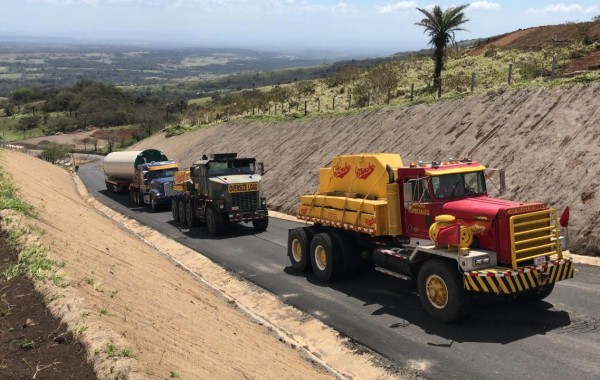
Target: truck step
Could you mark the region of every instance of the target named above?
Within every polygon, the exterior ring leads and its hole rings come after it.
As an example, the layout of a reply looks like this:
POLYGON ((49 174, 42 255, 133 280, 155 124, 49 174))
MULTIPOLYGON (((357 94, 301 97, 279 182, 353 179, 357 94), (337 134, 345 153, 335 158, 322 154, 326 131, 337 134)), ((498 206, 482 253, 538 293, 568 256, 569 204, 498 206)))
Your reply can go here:
POLYGON ((376 265, 375 270, 381 273, 407 281, 411 280, 411 277, 398 273, 392 271, 381 267, 377 267, 376 265))

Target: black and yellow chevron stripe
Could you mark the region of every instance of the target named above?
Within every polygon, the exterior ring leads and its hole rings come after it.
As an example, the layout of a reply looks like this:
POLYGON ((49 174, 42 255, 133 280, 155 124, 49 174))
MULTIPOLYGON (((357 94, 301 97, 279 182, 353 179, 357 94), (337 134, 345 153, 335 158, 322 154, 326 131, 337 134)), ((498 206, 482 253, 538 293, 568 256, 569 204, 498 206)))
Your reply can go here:
POLYGON ((500 294, 513 294, 532 289, 567 279, 572 278, 574 269, 571 260, 567 260, 556 263, 552 266, 520 268, 514 271, 508 271, 504 268, 492 268, 485 270, 464 273, 464 285, 467 290, 475 292, 480 292, 500 294))

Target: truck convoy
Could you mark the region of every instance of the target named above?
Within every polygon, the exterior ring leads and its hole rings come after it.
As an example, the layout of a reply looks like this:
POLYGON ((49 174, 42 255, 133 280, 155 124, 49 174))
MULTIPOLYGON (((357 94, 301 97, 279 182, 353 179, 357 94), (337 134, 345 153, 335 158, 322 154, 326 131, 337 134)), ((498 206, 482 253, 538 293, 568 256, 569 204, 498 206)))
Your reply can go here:
POLYGON ((136 205, 141 206, 145 204, 151 205, 152 210, 156 211, 161 205, 171 205, 171 198, 174 194, 171 188, 173 175, 179 168, 177 163, 168 159, 163 153, 155 149, 149 149, 141 151, 134 151, 112 152, 103 159, 103 167, 105 174, 105 182, 108 190, 116 192, 129 190, 132 199, 136 205))
MULTIPOLYGON (((293 269, 298 272, 312 270, 321 281, 332 281, 351 276, 366 264, 382 272, 404 279, 414 281, 424 308, 434 319, 446 323, 457 321, 467 316, 472 295, 479 294, 517 297, 532 301, 540 300, 551 294, 556 282, 572 278, 574 270, 565 239, 559 235, 558 212, 542 203, 522 203, 491 198, 487 192, 483 165, 468 159, 411 163, 406 168, 398 154, 364 154, 334 157, 331 168, 320 168, 318 193, 301 196, 298 218, 314 224, 289 230, 287 251, 293 269)), ((560 217, 560 226, 568 225, 568 212, 560 217)))
POLYGON ((238 158, 236 153, 220 153, 203 156, 201 160, 195 162, 188 171, 179 171, 174 174, 173 181, 173 190, 177 192, 172 201, 171 207, 174 221, 184 223, 190 226, 206 223, 209 234, 214 236, 223 234, 229 224, 243 222, 252 222, 254 229, 259 232, 267 229, 269 220, 266 199, 262 193, 262 164, 256 162, 255 158, 238 158))

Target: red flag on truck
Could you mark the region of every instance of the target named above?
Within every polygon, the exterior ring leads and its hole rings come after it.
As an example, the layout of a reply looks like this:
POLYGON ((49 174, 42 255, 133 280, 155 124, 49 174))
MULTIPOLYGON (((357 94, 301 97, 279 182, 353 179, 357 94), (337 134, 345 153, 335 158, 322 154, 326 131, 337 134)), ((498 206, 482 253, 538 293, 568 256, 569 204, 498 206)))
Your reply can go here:
POLYGON ((453 224, 452 226, 444 227, 439 229, 436 241, 437 244, 441 244, 458 245, 460 241, 460 224, 453 224))
POLYGON ((561 216, 559 220, 560 225, 563 227, 567 227, 569 220, 569 207, 566 207, 561 216))

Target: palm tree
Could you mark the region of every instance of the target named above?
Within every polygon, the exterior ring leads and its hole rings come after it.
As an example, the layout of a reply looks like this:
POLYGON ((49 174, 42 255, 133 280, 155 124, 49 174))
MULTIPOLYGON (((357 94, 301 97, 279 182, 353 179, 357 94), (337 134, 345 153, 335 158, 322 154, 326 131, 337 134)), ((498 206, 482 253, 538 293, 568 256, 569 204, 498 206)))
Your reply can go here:
POLYGON ((470 4, 466 4, 455 7, 451 7, 443 11, 440 7, 436 5, 431 12, 425 9, 417 8, 426 17, 416 24, 425 28, 425 32, 431 37, 429 44, 434 46, 433 58, 435 62, 434 75, 434 87, 438 89, 438 97, 441 97, 441 73, 443 69, 444 57, 446 48, 449 43, 455 43, 454 32, 458 31, 467 30, 459 27, 468 21, 465 17, 463 10, 467 8, 470 4))

